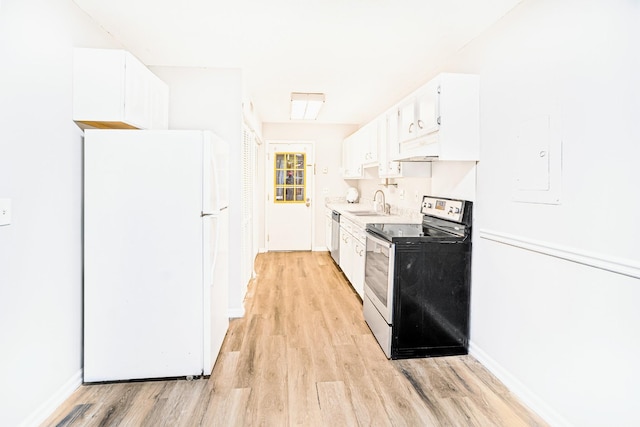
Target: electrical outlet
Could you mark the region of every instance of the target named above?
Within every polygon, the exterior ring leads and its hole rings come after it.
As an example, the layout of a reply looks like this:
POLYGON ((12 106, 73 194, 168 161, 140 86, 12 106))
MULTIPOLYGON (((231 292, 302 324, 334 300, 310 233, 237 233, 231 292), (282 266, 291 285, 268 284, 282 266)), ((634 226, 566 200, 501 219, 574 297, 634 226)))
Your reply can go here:
POLYGON ((11 199, 5 198, 0 198, 0 225, 9 225, 11 222, 11 199))

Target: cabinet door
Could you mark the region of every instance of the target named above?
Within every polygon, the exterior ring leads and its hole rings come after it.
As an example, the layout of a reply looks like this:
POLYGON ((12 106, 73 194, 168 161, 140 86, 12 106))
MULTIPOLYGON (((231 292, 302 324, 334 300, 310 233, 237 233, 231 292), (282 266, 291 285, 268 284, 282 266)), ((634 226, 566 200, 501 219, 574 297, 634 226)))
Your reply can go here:
POLYGON ((387 149, 388 157, 392 158, 399 153, 399 111, 396 107, 387 114, 387 149))
POLYGON ((361 139, 357 138, 352 141, 350 149, 350 169, 352 172, 351 177, 358 178, 362 176, 362 156, 363 158, 361 139))
POLYGON ((107 49, 74 48, 73 86, 73 119, 82 127, 130 129, 168 129, 168 114, 169 88, 142 63, 130 53, 122 50, 107 49))
POLYGON ((104 122, 120 122, 123 117, 124 78, 125 56, 124 51, 82 48, 75 48, 73 56, 73 120, 83 123, 104 122))
POLYGON ((141 129, 149 129, 151 124, 151 118, 149 98, 150 94, 150 80, 147 76, 148 70, 132 55, 127 52, 125 64, 125 85, 124 108, 124 117, 125 121, 141 129))
POLYGON ((353 151, 352 147, 354 143, 353 134, 343 140, 342 149, 342 174, 344 178, 349 178, 355 175, 355 171, 353 169, 353 151))
POLYGON ((168 129, 168 117, 169 95, 169 89, 167 85, 156 76, 150 73, 150 86, 149 107, 151 119, 150 129, 159 129, 161 130, 168 129))
POLYGON ((353 267, 352 278, 353 276, 352 285, 357 292, 361 298, 363 298, 364 284, 365 255, 366 248, 363 243, 358 240, 354 238, 353 241, 353 260, 352 265, 353 267))
POLYGON ((417 137, 417 126, 415 122, 416 114, 416 109, 415 98, 412 98, 399 106, 398 132, 399 138, 402 141, 410 140, 417 137))
POLYGON ((416 113, 417 117, 416 124, 418 137, 427 134, 438 131, 440 123, 439 110, 439 83, 437 80, 429 82, 417 95, 416 100, 416 113))
POLYGON ((376 121, 370 122, 357 132, 361 134, 362 154, 362 163, 366 164, 375 163, 378 158, 378 126, 376 121))
POLYGON ((378 173, 379 177, 383 177, 386 172, 386 164, 388 157, 387 153, 388 127, 387 123, 388 121, 385 114, 376 121, 378 129, 377 136, 378 169, 378 173))
POLYGON ((379 147, 379 178, 391 178, 400 176, 400 163, 390 160, 399 153, 398 136, 398 129, 399 109, 393 108, 384 117, 385 130, 384 128, 384 138, 379 147))
POLYGON ((352 284, 354 280, 354 266, 355 256, 354 247, 355 241, 352 234, 351 236, 350 232, 347 236, 348 241, 348 245, 347 252, 348 250, 346 270, 344 270, 347 277, 352 284))
POLYGON ((325 244, 327 248, 327 250, 331 250, 332 244, 332 218, 330 210, 328 214, 328 215, 325 216, 325 244))
POLYGON ((360 129, 351 136, 350 141, 350 170, 357 170, 358 166, 364 162, 365 153, 365 149, 364 145, 366 142, 363 133, 364 132, 360 129))
POLYGON ((361 149, 357 133, 355 133, 343 140, 343 178, 360 178, 362 175, 362 160, 361 149))
POLYGON ((346 276, 349 264, 349 260, 351 257, 350 245, 351 241, 349 233, 342 227, 340 227, 340 233, 339 256, 339 265, 345 274, 346 276))

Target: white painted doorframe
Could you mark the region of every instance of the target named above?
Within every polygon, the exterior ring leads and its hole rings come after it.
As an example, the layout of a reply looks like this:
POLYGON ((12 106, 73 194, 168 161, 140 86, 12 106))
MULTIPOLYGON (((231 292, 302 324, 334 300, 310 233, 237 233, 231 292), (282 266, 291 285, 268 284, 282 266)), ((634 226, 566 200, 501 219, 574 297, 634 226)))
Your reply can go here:
POLYGON ((267 141, 265 160, 265 181, 266 185, 265 210, 265 244, 267 251, 307 250, 311 251, 313 247, 313 237, 315 233, 314 209, 315 199, 315 141, 267 141), (277 152, 298 152, 302 147, 306 148, 305 166, 306 192, 305 196, 310 201, 307 208, 305 203, 297 204, 289 204, 285 203, 274 206, 275 161, 273 156, 277 152), (282 222, 276 218, 283 218, 282 214, 276 216, 276 211, 287 210, 287 207, 294 215, 287 215, 287 223, 290 229, 309 230, 305 235, 309 240, 300 247, 299 235, 288 233, 291 238, 291 246, 277 240, 278 236, 274 233, 282 233, 282 222), (300 215, 300 210, 303 206, 308 212, 308 216, 300 215))

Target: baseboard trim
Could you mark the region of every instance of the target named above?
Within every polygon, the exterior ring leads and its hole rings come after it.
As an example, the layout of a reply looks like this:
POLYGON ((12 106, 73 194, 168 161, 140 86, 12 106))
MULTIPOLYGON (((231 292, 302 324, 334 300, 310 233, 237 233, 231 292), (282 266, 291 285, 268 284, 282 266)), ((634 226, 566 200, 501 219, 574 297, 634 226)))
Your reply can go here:
POLYGON ((313 252, 319 252, 323 251, 325 252, 329 251, 326 246, 317 246, 312 249, 313 252))
POLYGON ((503 383, 522 402, 538 415, 551 425, 561 427, 570 427, 573 425, 550 406, 539 396, 533 392, 507 370, 472 341, 469 346, 469 354, 475 358, 503 383))
POLYGON ((35 410, 27 419, 22 422, 21 427, 26 427, 39 426, 58 409, 58 407, 74 393, 82 384, 83 374, 83 370, 80 369, 70 378, 46 401, 35 410))
POLYGON ((239 308, 235 309, 230 309, 228 310, 228 314, 229 318, 240 318, 244 317, 245 313, 245 309, 243 308, 239 308))

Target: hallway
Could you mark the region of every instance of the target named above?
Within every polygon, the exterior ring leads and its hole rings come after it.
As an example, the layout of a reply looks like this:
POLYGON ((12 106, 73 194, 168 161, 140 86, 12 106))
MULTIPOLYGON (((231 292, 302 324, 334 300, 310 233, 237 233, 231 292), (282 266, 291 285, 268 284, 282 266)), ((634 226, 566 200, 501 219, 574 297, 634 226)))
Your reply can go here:
POLYGON ((358 425, 415 426, 545 426, 544 422, 517 401, 499 381, 472 357, 468 356, 388 361, 363 320, 361 302, 327 252, 272 252, 258 255, 256 262, 257 278, 249 285, 245 318, 233 320, 211 377, 207 379, 137 382, 82 386, 44 425, 49 426, 244 426, 253 425, 276 426, 354 426, 358 425))

